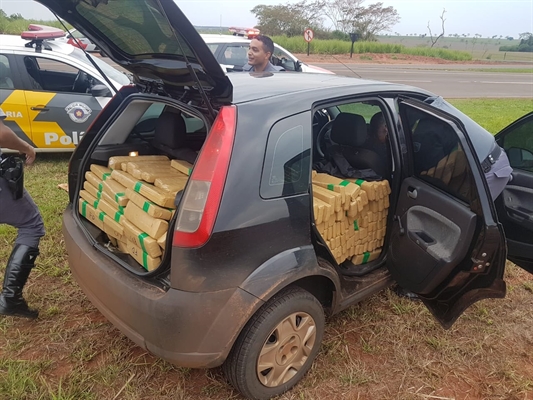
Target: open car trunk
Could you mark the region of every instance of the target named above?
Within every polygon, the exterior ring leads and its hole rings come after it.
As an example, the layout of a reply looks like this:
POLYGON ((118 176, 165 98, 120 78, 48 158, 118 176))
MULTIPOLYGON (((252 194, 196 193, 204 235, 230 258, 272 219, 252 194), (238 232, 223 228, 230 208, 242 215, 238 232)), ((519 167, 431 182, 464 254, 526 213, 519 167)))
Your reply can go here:
POLYGON ((173 230, 177 205, 182 191, 186 186, 198 152, 201 148, 206 137, 208 122, 197 110, 176 102, 168 102, 158 97, 147 95, 136 95, 129 98, 124 110, 115 119, 108 122, 85 156, 81 166, 84 175, 77 200, 81 223, 101 250, 109 254, 128 269, 139 274, 147 274, 166 264, 165 252, 170 249, 172 237, 166 233, 173 230))

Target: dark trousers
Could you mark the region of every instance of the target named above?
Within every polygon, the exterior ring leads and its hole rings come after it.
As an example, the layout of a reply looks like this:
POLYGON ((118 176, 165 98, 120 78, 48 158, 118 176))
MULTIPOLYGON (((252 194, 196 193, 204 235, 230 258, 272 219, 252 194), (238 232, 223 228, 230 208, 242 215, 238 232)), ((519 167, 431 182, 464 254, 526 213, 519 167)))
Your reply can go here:
POLYGON ((24 194, 22 198, 14 200, 11 192, 8 187, 6 179, 0 178, 0 224, 7 224, 16 228, 18 232, 15 244, 23 244, 34 248, 38 248, 40 239, 45 233, 44 224, 38 208, 29 194, 24 189, 24 194))

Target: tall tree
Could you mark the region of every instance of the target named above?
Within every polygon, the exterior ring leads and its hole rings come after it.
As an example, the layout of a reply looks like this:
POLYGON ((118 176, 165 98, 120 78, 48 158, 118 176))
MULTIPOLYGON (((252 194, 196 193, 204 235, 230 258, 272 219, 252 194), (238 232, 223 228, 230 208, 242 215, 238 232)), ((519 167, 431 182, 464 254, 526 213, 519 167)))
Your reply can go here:
POLYGON ((364 0, 325 0, 324 5, 324 12, 334 25, 335 29, 347 33, 353 32, 359 34, 360 40, 376 40, 376 35, 383 31, 389 31, 400 19, 398 12, 391 6, 385 8, 381 2, 371 4, 367 7, 363 6, 364 0))
POLYGON ((258 5, 251 10, 258 20, 257 28, 266 34, 273 35, 279 35, 284 34, 288 36, 292 36, 301 35, 306 28, 322 28, 322 15, 323 3, 319 0, 310 1, 303 0, 297 3, 285 5, 258 5))

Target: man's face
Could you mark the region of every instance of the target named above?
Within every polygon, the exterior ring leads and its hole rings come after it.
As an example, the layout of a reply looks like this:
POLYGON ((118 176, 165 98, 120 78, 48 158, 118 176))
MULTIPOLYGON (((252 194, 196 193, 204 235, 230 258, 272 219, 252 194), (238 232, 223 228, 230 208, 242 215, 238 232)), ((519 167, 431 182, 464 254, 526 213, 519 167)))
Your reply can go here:
POLYGON ((248 53, 248 63, 255 67, 264 67, 268 62, 272 53, 265 51, 263 43, 257 39, 253 39, 250 43, 248 53))

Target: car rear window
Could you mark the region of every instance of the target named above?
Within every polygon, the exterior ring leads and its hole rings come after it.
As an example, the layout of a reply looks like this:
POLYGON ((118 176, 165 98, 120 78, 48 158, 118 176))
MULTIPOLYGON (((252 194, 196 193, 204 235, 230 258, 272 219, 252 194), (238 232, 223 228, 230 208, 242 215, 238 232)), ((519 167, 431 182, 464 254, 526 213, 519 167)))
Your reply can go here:
POLYGON ((129 0, 113 0, 111 1, 100 1, 82 2, 76 1, 77 5, 75 7, 79 14, 92 24, 126 53, 130 55, 151 54, 162 54, 185 55, 189 57, 194 57, 192 50, 188 47, 187 43, 178 33, 173 30, 161 8, 160 3, 156 0, 133 1, 129 0))

